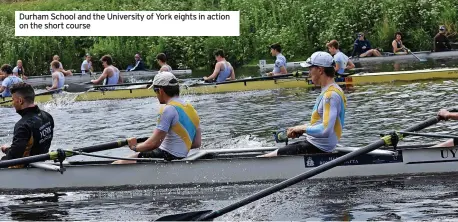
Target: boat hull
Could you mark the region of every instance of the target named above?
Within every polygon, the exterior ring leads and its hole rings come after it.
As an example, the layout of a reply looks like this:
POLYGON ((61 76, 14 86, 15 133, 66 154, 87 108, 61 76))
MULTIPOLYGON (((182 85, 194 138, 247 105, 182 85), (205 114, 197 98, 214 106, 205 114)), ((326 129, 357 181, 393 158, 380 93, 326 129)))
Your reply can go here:
MULTIPOLYGON (((52 85, 52 79, 51 75, 44 75, 42 76, 30 76, 25 82, 35 87, 39 86, 48 85, 52 85)), ((79 73, 71 76, 65 77, 65 81, 68 85, 68 83, 81 83, 88 82, 99 77, 101 74, 93 75, 83 75, 79 73)), ((141 78, 152 77, 158 73, 157 71, 138 71, 126 72, 122 71, 121 73, 122 77, 126 79, 133 78, 141 78)), ((193 72, 190 70, 173 70, 172 72, 177 76, 190 74, 193 72)), ((1 80, 0 83, 1 85, 1 80)))
MULTIPOLYGON (((35 168, 23 169, 0 169, 0 177, 9 179, 0 180, 0 189, 4 191, 13 190, 44 190, 49 189, 66 190, 90 188, 95 189, 107 187, 144 186, 167 186, 186 187, 204 184, 213 185, 232 183, 247 183, 288 179, 334 159, 344 155, 344 153, 334 153, 299 156, 288 156, 269 158, 258 158, 253 155, 238 157, 226 157, 222 156, 211 159, 186 160, 167 162, 162 161, 121 165, 101 164, 79 165, 71 165, 66 167, 66 171, 62 174, 58 172, 35 168)), ((419 149, 410 149, 398 151, 398 155, 389 156, 385 155, 368 154, 358 157, 346 162, 342 165, 315 176, 314 179, 323 178, 334 178, 380 176, 426 173, 442 173, 458 171, 458 157, 456 148, 423 148, 419 149)))
MULTIPOLYGON (((410 62, 419 60, 412 55, 408 54, 409 55, 395 55, 391 53, 390 55, 379 57, 373 57, 353 58, 351 59, 353 63, 367 64, 367 65, 375 63, 392 62, 396 61, 397 62, 410 62)), ((431 52, 427 51, 419 52, 414 52, 415 55, 421 59, 452 59, 458 57, 458 49, 457 51, 437 52, 431 52)), ((274 64, 267 64, 265 60, 260 60, 258 64, 261 70, 273 69, 274 64)), ((299 64, 306 61, 299 61, 297 62, 288 62, 286 65, 287 69, 297 69, 302 68, 299 64)))
MULTIPOLYGON (((190 94, 208 94, 247 91, 287 88, 310 88, 317 87, 307 78, 284 78, 278 79, 252 81, 249 79, 243 80, 239 80, 222 84, 204 84, 186 87, 183 88, 180 93, 183 95, 190 94)), ((389 72, 373 73, 357 74, 346 77, 336 78, 337 83, 344 86, 361 85, 372 83, 377 83, 401 81, 411 81, 433 79, 458 79, 458 69, 438 69, 434 70, 423 70, 409 71, 389 72)), ((143 98, 156 96, 153 90, 142 88, 134 89, 122 89, 110 91, 90 91, 78 94, 67 93, 52 95, 37 96, 35 101, 40 103, 47 102, 62 97, 70 97, 76 101, 86 101, 103 100, 122 99, 143 98)), ((0 106, 11 106, 11 103, 5 103, 0 106)), ((11 98, 3 98, 3 100, 8 100, 11 98)))

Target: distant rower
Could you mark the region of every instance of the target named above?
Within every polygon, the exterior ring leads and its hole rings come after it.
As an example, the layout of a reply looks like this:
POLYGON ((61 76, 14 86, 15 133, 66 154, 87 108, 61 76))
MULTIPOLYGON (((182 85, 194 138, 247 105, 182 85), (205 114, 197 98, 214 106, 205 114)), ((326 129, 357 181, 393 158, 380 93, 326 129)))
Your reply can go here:
POLYGON ((215 66, 214 72, 209 76, 207 77, 203 77, 204 81, 208 81, 216 79, 217 84, 218 83, 230 80, 235 80, 235 74, 234 70, 232 66, 229 62, 226 61, 224 51, 221 49, 218 50, 213 53, 217 62, 215 66))
POLYGON ((83 75, 85 74, 89 74, 93 72, 91 57, 89 54, 86 54, 85 57, 85 59, 82 63, 81 67, 81 71, 83 75))
MULTIPOLYGON (((102 57, 100 61, 101 61, 104 68, 103 72, 98 79, 90 81, 94 84, 100 84, 103 80, 103 85, 114 85, 122 83, 122 78, 119 69, 112 65, 113 63, 112 57, 110 55, 106 55, 102 57)), ((104 88, 112 90, 114 88, 104 88)))
POLYGON ((0 92, 2 97, 11 97, 11 92, 10 90, 13 85, 17 83, 23 82, 23 80, 15 75, 13 75, 13 71, 12 67, 8 64, 4 64, 0 69, 1 74, 5 77, 2 82, 2 84, 0 87, 0 92))
POLYGON ((450 51, 451 49, 450 41, 449 40, 445 33, 446 33, 446 29, 445 26, 440 26, 439 31, 434 38, 434 50, 435 52, 450 51))
POLYGON ((380 52, 376 49, 372 49, 371 46, 370 42, 367 40, 363 32, 359 32, 361 33, 358 33, 358 38, 355 40, 354 45, 354 49, 351 56, 352 58, 355 54, 358 55, 360 57, 369 57, 373 56, 375 57, 382 56, 380 52))
POLYGON ((52 71, 52 85, 51 87, 47 86, 46 88, 48 91, 60 89, 59 92, 64 86, 65 81, 65 77, 61 71, 59 61, 56 60, 51 63, 52 71))
POLYGON ((282 75, 287 74, 286 63, 287 63, 286 59, 282 54, 282 49, 280 44, 278 43, 277 43, 270 45, 271 55, 276 57, 276 58, 273 71, 268 73, 267 75, 269 76, 278 75, 282 75))
POLYGON ((332 40, 326 45, 331 55, 333 55, 335 63, 335 71, 340 75, 344 73, 346 69, 349 70, 349 69, 353 69, 355 66, 351 60, 343 53, 339 50, 339 44, 337 40, 332 40))
POLYGON ((407 54, 408 52, 406 48, 403 44, 401 38, 402 40, 402 34, 400 32, 396 32, 395 35, 395 40, 393 40, 392 45, 393 49, 393 53, 398 54, 407 54))
MULTIPOLYGON (((130 158, 159 158, 170 161, 187 157, 189 151, 194 148, 199 148, 201 145, 201 137, 200 120, 197 112, 190 103, 186 102, 179 97, 180 91, 178 80, 171 72, 161 72, 155 76, 153 81, 154 91, 160 104, 166 104, 159 111, 156 128, 153 132, 152 136, 147 139, 144 143, 137 144, 137 138, 128 138, 129 147, 135 152, 139 152, 130 156, 130 158)), ((118 164, 135 163, 136 161, 119 160, 113 163, 118 164)))
POLYGON ((160 68, 159 72, 172 72, 172 68, 168 65, 166 61, 167 61, 166 55, 163 53, 159 53, 156 57, 157 62, 161 68, 160 68))
MULTIPOLYGON (((59 66, 60 64, 59 69, 61 70, 58 70, 64 74, 64 76, 71 76, 73 75, 71 71, 69 70, 65 70, 63 67, 62 63, 60 61, 60 57, 58 55, 54 55, 53 57, 53 61, 57 61, 55 60, 59 61, 59 66)), ((51 74, 53 72, 52 69, 52 67, 50 67, 51 74)))
POLYGON ((14 75, 23 79, 24 80, 28 79, 27 78, 27 76, 25 74, 25 68, 24 70, 22 60, 18 60, 17 62, 17 66, 15 68, 14 66, 13 73, 14 75))
POLYGON ((309 76, 314 84, 321 86, 321 93, 317 99, 311 115, 311 119, 309 124, 300 125, 286 129, 288 138, 297 138, 305 133, 307 136, 305 140, 290 144, 260 157, 273 157, 279 155, 295 155, 302 154, 325 153, 332 152, 335 148, 342 135, 344 124, 346 105, 347 100, 342 89, 334 82, 335 72, 333 65, 333 58, 329 53, 323 52, 315 52, 306 62, 305 67, 309 67, 309 76))
MULTIPOLYGON (((54 122, 53 117, 47 112, 40 110, 38 106, 34 104, 35 93, 31 85, 22 82, 13 85, 11 89, 12 95, 12 104, 18 114, 21 115, 21 119, 15 124, 14 129, 13 138, 11 146, 5 145, 1 146, 2 152, 7 154, 0 160, 8 160, 31 156, 48 153, 53 138, 54 122)), ((17 165, 10 168, 22 168, 24 165, 17 165)))
POLYGON ((145 70, 145 67, 142 59, 141 58, 140 54, 138 52, 137 55, 136 53, 134 57, 135 59, 135 64, 132 68, 131 64, 129 67, 128 65, 127 71, 136 71, 145 70))

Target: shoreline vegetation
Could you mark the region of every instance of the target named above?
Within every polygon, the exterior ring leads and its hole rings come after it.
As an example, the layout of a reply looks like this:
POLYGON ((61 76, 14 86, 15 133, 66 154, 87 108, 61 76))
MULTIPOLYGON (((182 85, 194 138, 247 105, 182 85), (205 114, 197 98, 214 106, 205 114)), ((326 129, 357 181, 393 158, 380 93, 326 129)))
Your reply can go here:
MULTIPOLYGON (((399 31, 403 33, 403 43, 413 51, 430 51, 433 47, 432 40, 438 30, 439 25, 445 25, 452 41, 456 41, 458 29, 458 0, 407 0, 403 1, 391 0, 372 1, 362 0, 324 1, 297 0, 274 2, 262 0, 30 0, 22 1, 0 2, 0 29, 2 33, 0 37, 0 63, 8 63, 15 66, 17 59, 23 60, 27 75, 48 75, 50 63, 53 55, 59 55, 65 69, 79 70, 86 53, 92 54, 95 71, 101 71, 100 58, 106 54, 112 55, 119 70, 125 70, 127 66, 133 63, 135 53, 140 52, 148 69, 158 69, 154 56, 161 52, 167 53, 169 63, 174 69, 183 68, 196 70, 213 69, 214 62, 213 51, 221 47, 228 54, 227 59, 235 67, 252 66, 262 59, 273 62, 268 46, 278 41, 282 45, 284 54, 288 61, 296 61, 303 60, 316 50, 326 50, 326 42, 334 39, 338 40, 344 53, 350 55, 357 32, 364 32, 374 48, 381 48, 385 51, 390 51, 395 32, 399 31), (15 11, 96 11, 108 11, 240 11, 240 37, 14 37, 14 22, 15 11)), ((225 27, 209 27, 216 31, 225 27)))

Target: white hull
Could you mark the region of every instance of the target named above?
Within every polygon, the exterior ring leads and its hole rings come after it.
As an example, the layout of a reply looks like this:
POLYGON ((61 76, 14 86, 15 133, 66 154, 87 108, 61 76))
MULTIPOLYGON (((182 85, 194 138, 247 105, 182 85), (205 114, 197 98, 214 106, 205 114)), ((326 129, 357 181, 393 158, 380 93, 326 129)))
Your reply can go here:
MULTIPOLYGON (((408 62, 418 60, 414 56, 410 54, 406 55, 396 55, 392 54, 388 56, 378 57, 374 57, 354 58, 351 60, 355 63, 362 63, 366 64, 373 63, 377 63, 397 61, 403 61, 408 62)), ((414 52, 415 55, 421 59, 435 59, 454 58, 458 57, 458 51, 436 52, 428 52, 414 52)), ((288 70, 289 69, 298 69, 302 68, 299 63, 303 63, 306 61, 299 61, 297 62, 288 62, 286 66, 288 70)), ((261 70, 273 69, 274 64, 267 64, 265 60, 259 60, 259 66, 261 70)))
MULTIPOLYGON (((51 75, 45 75, 41 76, 30 76, 25 82, 35 87, 36 86, 51 85, 52 79, 51 75)), ((71 83, 78 83, 89 82, 90 80, 98 78, 100 75, 100 73, 96 75, 87 75, 89 74, 83 75, 79 73, 72 76, 68 76, 64 79, 66 84, 71 83)), ((157 74, 157 71, 137 71, 127 72, 121 71, 121 75, 124 79, 135 78, 141 78, 152 77, 157 74)), ((190 74, 193 72, 190 70, 173 70, 172 72, 177 76, 190 74)), ((1 85, 1 80, 0 83, 1 85)))
MULTIPOLYGON (((193 186, 199 184, 205 184, 212 185, 228 183, 243 183, 287 179, 307 171, 314 167, 336 158, 344 153, 338 153, 303 156, 288 156, 272 158, 255 158, 260 152, 245 154, 236 152, 228 156, 221 155, 217 158, 192 160, 194 156, 189 156, 188 160, 168 162, 161 161, 123 165, 111 165, 102 163, 86 165, 67 165, 64 173, 36 168, 20 169, 0 169, 0 190, 45 190, 49 189, 68 190, 87 188, 93 188, 98 189, 106 187, 139 186, 193 186)), ((441 173, 458 171, 458 148, 427 148, 425 149, 409 149, 400 151, 398 155, 387 155, 383 152, 375 153, 357 158, 314 177, 320 178, 355 177, 426 173, 441 173)))

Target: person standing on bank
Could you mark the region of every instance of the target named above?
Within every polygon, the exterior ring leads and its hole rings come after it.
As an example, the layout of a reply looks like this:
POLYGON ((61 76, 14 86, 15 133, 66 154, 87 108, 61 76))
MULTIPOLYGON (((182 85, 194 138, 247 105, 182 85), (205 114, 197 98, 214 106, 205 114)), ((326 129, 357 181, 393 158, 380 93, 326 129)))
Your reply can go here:
MULTIPOLYGON (((53 117, 47 112, 40 110, 38 106, 34 104, 35 93, 31 85, 21 82, 13 85, 11 89, 12 95, 12 104, 16 111, 22 118, 15 124, 12 143, 11 146, 5 145, 1 146, 1 151, 6 154, 0 160, 8 160, 31 156, 48 153, 53 138, 54 122, 53 117)), ((25 165, 18 165, 10 168, 21 168, 25 165)))

